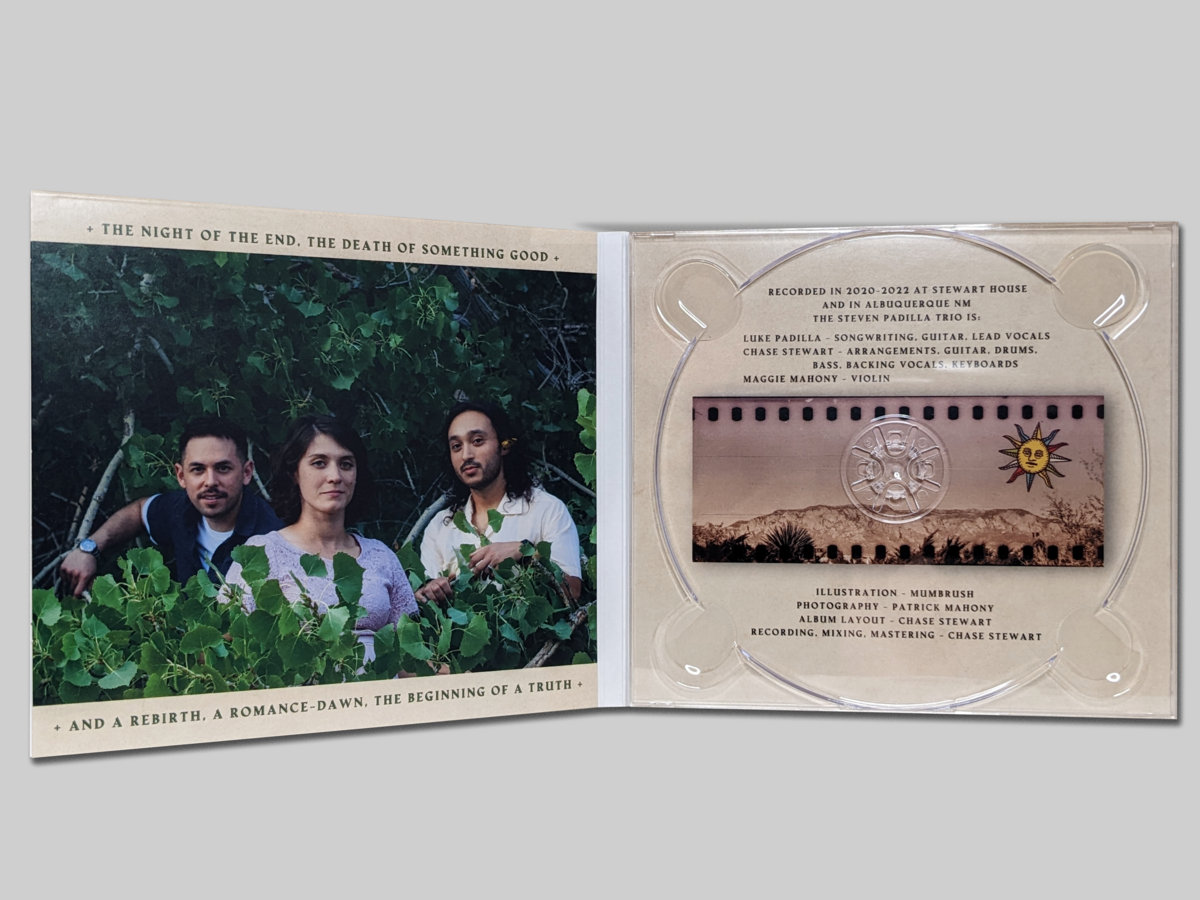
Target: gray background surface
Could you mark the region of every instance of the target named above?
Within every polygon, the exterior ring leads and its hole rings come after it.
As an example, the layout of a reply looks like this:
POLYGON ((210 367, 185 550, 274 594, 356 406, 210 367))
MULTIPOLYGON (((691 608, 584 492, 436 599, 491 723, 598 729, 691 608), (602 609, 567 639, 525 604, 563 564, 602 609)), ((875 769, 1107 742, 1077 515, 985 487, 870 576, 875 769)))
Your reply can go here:
MULTIPOLYGON (((900 4, 795 7, 739 3, 705 14, 690 6, 497 4, 484 11, 391 8, 386 14, 298 3, 269 13, 243 3, 179 7, 123 4, 9 13, 1 38, 5 118, 3 285, 14 321, 3 337, 16 408, 9 446, 16 506, 3 542, 13 618, 4 640, 3 808, 7 883, 57 894, 351 894, 527 896, 826 896, 894 892, 956 897, 1172 895, 1192 857, 1198 734, 1189 712, 1196 640, 1187 552, 1196 536, 1196 483, 1181 466, 1181 723, 613 710, 31 762, 27 757, 27 367, 13 361, 28 353, 28 196, 31 189, 596 230, 977 222, 1175 220, 1183 222, 1183 347, 1199 339, 1187 306, 1188 229, 1197 216, 1194 47, 1174 5, 1142 2, 1115 16, 1088 6, 900 4)), ((1185 354, 1181 458, 1195 452, 1195 373, 1185 354)))

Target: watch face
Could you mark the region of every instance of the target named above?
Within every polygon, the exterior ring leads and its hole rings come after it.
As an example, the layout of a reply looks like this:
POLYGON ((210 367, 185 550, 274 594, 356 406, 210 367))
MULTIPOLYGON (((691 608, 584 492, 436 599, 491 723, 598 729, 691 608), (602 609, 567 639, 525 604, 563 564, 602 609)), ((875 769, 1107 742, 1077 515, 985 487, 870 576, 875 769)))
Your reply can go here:
POLYGON ((85 552, 94 554, 98 551, 98 547, 94 540, 89 538, 80 541, 79 548, 85 552))

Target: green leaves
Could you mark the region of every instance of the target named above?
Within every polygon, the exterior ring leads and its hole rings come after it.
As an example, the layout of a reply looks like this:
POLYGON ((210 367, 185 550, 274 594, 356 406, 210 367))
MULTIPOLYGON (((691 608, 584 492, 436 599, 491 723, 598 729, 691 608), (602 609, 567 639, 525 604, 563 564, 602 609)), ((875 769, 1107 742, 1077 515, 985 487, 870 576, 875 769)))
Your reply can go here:
POLYGON ((80 634, 97 640, 104 637, 109 631, 109 629, 102 620, 96 617, 88 616, 85 614, 83 618, 80 634))
POLYGON ((126 661, 119 667, 98 680, 98 686, 106 691, 128 686, 138 671, 138 665, 132 661, 126 661))
MULTIPOLYGON (((365 653, 354 628, 360 614, 363 570, 349 554, 335 554, 332 575, 339 602, 320 612, 304 602, 289 603, 277 579, 269 579, 263 548, 243 547, 237 549, 256 609, 246 614, 241 602, 232 602, 204 577, 195 576, 182 588, 171 579, 157 550, 132 550, 118 562, 123 578, 106 575, 94 581, 92 603, 71 597, 58 599, 50 590, 33 592, 34 704, 189 694, 354 680, 365 653)), ((327 565, 317 556, 307 556, 300 561, 305 573, 315 578, 327 575, 327 565)), ((414 645, 411 653, 433 655, 414 645)), ((409 631, 409 640, 421 637, 409 631)))
POLYGON ((326 577, 328 569, 324 561, 319 555, 311 554, 303 554, 300 558, 301 565, 304 572, 308 577, 322 578, 326 577))
POLYGON ((581 426, 580 439, 586 448, 594 451, 596 447, 596 400, 595 395, 585 388, 581 388, 577 394, 577 410, 576 423, 581 426))
POLYGON ((397 555, 402 566, 408 575, 411 583, 415 578, 418 587, 424 584, 428 577, 418 552, 411 543, 406 543, 400 549, 397 555))
POLYGON ((44 253, 40 258, 45 264, 56 272, 63 274, 76 283, 84 280, 88 277, 82 270, 75 265, 73 260, 58 253, 44 253))
POLYGON ((334 556, 333 562, 334 574, 334 584, 343 603, 357 605, 361 597, 364 571, 354 558, 344 553, 339 553, 334 556))
POLYGON ((488 509, 487 514, 490 532, 494 535, 501 529, 505 516, 495 509, 488 509))
POLYGON ((345 629, 350 617, 350 611, 343 607, 331 607, 322 620, 318 632, 319 637, 330 644, 336 642, 345 629))
MULTIPOLYGON (((267 577, 261 548, 238 548, 255 608, 248 615, 238 602, 229 602, 204 578, 194 577, 183 587, 158 575, 163 563, 156 550, 132 552, 119 562, 123 577, 104 576, 95 582, 93 602, 59 597, 45 589, 33 593, 35 704, 166 696, 391 677, 401 671, 427 676, 439 672, 487 671, 523 666, 545 647, 557 648, 552 658, 559 663, 596 659, 594 629, 572 627, 562 572, 550 560, 551 546, 544 542, 517 560, 508 560, 487 578, 461 575, 449 606, 421 604, 418 616, 380 629, 374 637, 377 658, 364 666, 364 651, 355 630, 364 573, 354 558, 339 552, 331 563, 338 602, 321 613, 303 601, 289 602, 276 579, 267 577)), ((309 577, 328 576, 328 564, 313 556, 301 558, 301 567, 309 577)), ((412 562, 416 552, 408 545, 399 554, 412 562)))
POLYGON ((53 626, 59 619, 63 612, 62 606, 53 592, 48 590, 34 590, 33 595, 33 613, 36 620, 45 626, 53 626))
POLYGON ((123 437, 125 415, 132 414, 136 432, 126 445, 126 459, 101 508, 113 510, 115 497, 141 497, 176 486, 172 467, 185 420, 207 411, 228 416, 250 429, 257 471, 267 483, 270 452, 279 446, 295 416, 325 411, 349 417, 366 440, 375 472, 378 501, 360 526, 364 534, 393 543, 404 540, 425 510, 448 485, 445 439, 437 425, 457 396, 495 400, 518 416, 537 476, 578 513, 588 499, 536 460, 543 458, 574 476, 574 455, 594 453, 587 401, 595 382, 595 279, 593 275, 345 259, 38 242, 30 247, 33 406, 38 425, 33 433, 34 572, 48 566, 50 548, 63 546, 72 526, 75 498, 89 496, 123 437))
MULTIPOLYGON (((383 674, 396 665, 411 674, 428 675, 440 666, 451 672, 486 671, 523 667, 550 642, 555 650, 548 664, 563 664, 582 658, 595 661, 595 634, 587 628, 573 626, 569 618, 573 611, 563 600, 566 589, 565 579, 559 567, 550 561, 551 546, 545 542, 529 547, 517 560, 506 560, 486 578, 476 577, 464 568, 452 583, 453 595, 444 609, 436 604, 421 604, 417 618, 404 621, 397 630, 399 645, 392 654, 382 653, 377 640, 376 673, 383 674)), ((460 563, 473 545, 459 547, 460 563)), ((406 549, 401 548, 400 557, 405 559, 406 549)))
POLYGON ((232 559, 242 565, 242 574, 247 583, 253 584, 265 580, 270 571, 265 549, 260 546, 251 546, 242 544, 232 551, 232 559))
POLYGON ((98 604, 112 608, 120 609, 124 601, 123 592, 111 575, 104 575, 95 579, 90 589, 92 597, 98 604))
MULTIPOLYGON (((353 417, 377 474, 373 507, 359 526, 364 534, 398 544, 447 485, 445 435, 436 427, 455 398, 492 399, 518 415, 537 477, 567 502, 584 538, 586 597, 594 586, 594 547, 586 544, 594 500, 537 459, 593 482, 587 459, 594 453, 595 281, 592 275, 296 256, 39 243, 31 247, 33 445, 34 571, 53 573, 50 556, 68 540, 81 498, 92 499, 99 477, 123 440, 127 413, 136 425, 102 509, 175 486, 173 464, 184 422, 203 412, 216 412, 249 427, 258 472, 267 483, 270 456, 296 416, 316 411, 353 417)), ((36 594, 32 609, 36 703, 264 687, 352 677, 361 647, 352 633, 362 587, 355 568, 333 561, 333 577, 345 611, 332 618, 294 607, 271 579, 261 547, 234 551, 254 595, 255 612, 248 616, 237 602, 221 605, 207 580, 178 586, 156 549, 107 560, 91 591, 91 603, 36 594), (132 660, 139 671, 126 685, 99 686, 132 660), (303 653, 278 651, 284 638, 317 648, 302 666, 303 653)), ((567 615, 554 573, 529 556, 498 568, 491 582, 464 575, 456 584, 461 608, 429 615, 376 641, 388 663, 368 675, 387 678, 401 668, 427 675, 434 657, 453 671, 522 665, 556 634, 550 624, 567 615)), ((400 555, 414 588, 425 580, 417 552, 407 542, 400 555)), ((491 516, 481 536, 461 517, 458 525, 473 543, 490 541, 503 522, 491 516)), ((574 633, 569 652, 592 653, 587 637, 574 633)))
MULTIPOLYGON (((433 657, 433 650, 426 645, 421 627, 417 621, 407 618, 402 620, 396 630, 397 642, 400 649, 415 661, 422 662, 433 657)), ((417 672, 421 670, 421 666, 414 666, 408 671, 417 672)))
POLYGON ((301 669, 306 668, 316 655, 316 649, 307 642, 303 640, 299 634, 293 634, 280 639, 277 646, 278 656, 286 669, 301 669))
POLYGON ((180 641, 179 648, 180 652, 186 654, 196 654, 207 648, 215 647, 223 643, 222 633, 210 625, 201 625, 187 632, 180 641))
POLYGON ((590 452, 586 453, 579 452, 574 455, 575 465, 588 487, 595 490, 596 484, 596 463, 595 459, 596 439, 596 396, 585 388, 581 388, 577 394, 577 410, 576 423, 581 426, 580 441, 590 452))
POLYGON ((596 481, 596 461, 594 453, 576 453, 574 457, 574 461, 576 468, 589 486, 594 486, 596 481))
POLYGON ((481 651, 487 644, 491 636, 491 631, 483 614, 478 613, 473 616, 464 630, 460 648, 461 654, 465 657, 472 657, 481 651))

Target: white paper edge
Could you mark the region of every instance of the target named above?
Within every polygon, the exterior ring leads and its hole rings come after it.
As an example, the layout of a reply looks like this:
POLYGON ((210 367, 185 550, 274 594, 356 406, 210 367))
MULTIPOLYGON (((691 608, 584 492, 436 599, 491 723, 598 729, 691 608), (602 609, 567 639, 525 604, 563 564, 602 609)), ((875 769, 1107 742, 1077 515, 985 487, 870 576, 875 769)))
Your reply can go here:
POLYGON ((631 412, 630 373, 631 345, 629 303, 629 234, 625 232, 602 232, 597 235, 597 524, 598 531, 597 650, 598 707, 629 706, 630 627, 630 572, 631 471, 630 418, 631 412))

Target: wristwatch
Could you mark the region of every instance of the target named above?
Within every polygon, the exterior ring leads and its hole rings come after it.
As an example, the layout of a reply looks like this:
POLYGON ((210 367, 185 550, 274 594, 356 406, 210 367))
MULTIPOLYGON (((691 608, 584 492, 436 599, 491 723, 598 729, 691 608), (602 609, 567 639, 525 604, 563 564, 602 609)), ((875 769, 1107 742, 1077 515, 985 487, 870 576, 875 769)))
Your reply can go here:
POLYGON ((90 538, 85 538, 79 542, 78 547, 81 550, 94 556, 98 556, 100 551, 98 546, 95 541, 90 538))

